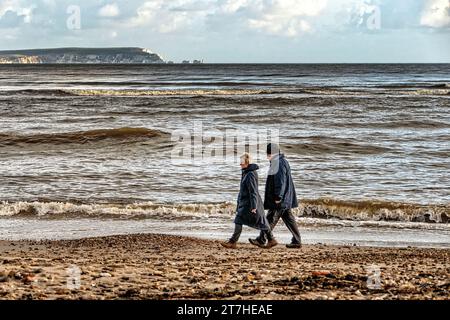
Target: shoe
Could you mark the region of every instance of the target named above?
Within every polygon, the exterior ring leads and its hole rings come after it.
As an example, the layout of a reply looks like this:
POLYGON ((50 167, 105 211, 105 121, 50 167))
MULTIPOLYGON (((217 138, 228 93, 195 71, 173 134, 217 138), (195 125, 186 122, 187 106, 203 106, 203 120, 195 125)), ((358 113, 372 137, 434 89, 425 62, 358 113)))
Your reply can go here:
POLYGON ((250 239, 248 239, 251 244, 257 246, 261 248, 265 248, 265 245, 260 242, 256 239, 248 238, 250 239))
POLYGON ((291 244, 286 244, 286 247, 292 249, 299 249, 303 246, 301 244, 295 243, 289 243, 291 244))
POLYGON ((269 241, 268 242, 265 247, 267 249, 269 249, 276 246, 277 244, 278 246, 278 242, 274 239, 273 239, 269 241))
POLYGON ((231 249, 235 249, 237 248, 237 244, 234 242, 226 241, 228 242, 222 242, 221 245, 226 248, 231 249))

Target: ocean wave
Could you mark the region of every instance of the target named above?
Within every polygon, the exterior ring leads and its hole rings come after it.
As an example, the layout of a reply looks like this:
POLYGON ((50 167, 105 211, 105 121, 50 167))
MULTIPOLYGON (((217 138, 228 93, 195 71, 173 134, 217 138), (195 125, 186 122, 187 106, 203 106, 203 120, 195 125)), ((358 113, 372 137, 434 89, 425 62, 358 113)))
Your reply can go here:
POLYGON ((392 86, 356 87, 352 88, 340 87, 319 87, 303 88, 293 93, 303 94, 341 96, 354 96, 377 95, 398 95, 403 96, 426 95, 437 95, 435 96, 450 95, 450 90, 447 84, 440 84, 442 85, 425 86, 421 87, 407 86, 392 86))
POLYGON ((210 88, 174 89, 148 90, 142 89, 96 89, 92 88, 80 89, 25 89, 0 91, 1 95, 5 95, 9 96, 14 95, 39 96, 62 96, 107 96, 130 97, 161 96, 230 96, 266 94, 271 93, 274 91, 259 89, 232 89, 228 88, 224 89, 210 88))
POLYGON ((410 83, 406 82, 408 83, 398 83, 386 85, 382 85, 376 86, 374 86, 378 88, 389 89, 440 89, 448 89, 450 88, 450 84, 448 83, 410 83))
POLYGON ((29 216, 50 217, 83 217, 130 218, 136 219, 145 218, 163 218, 169 220, 177 220, 185 218, 199 219, 214 216, 229 217, 235 212, 235 208, 232 203, 210 204, 180 204, 172 205, 158 204, 150 202, 145 202, 128 204, 118 203, 103 204, 97 203, 90 204, 62 202, 39 202, 2 202, 0 205, 0 216, 20 216, 24 217, 29 216))
POLYGON ((436 89, 420 89, 418 90, 417 90, 409 92, 401 92, 404 94, 423 95, 450 95, 450 90, 436 89))
POLYGON ((167 137, 168 133, 156 130, 144 128, 133 128, 123 127, 125 128, 91 130, 75 132, 51 133, 46 134, 42 133, 38 134, 21 135, 21 134, 0 133, 0 147, 5 146, 11 146, 31 144, 50 144, 54 145, 71 144, 83 144, 112 139, 117 140, 131 140, 167 137))
POLYGON ((357 144, 346 142, 342 142, 338 143, 331 144, 323 143, 310 143, 288 144, 284 146, 287 152, 291 153, 304 154, 358 154, 365 155, 380 154, 392 151, 391 149, 383 147, 365 144, 357 144))
MULTIPOLYGON (((102 85, 103 88, 88 87, 84 88, 57 88, 53 89, 43 88, 31 89, 5 90, 0 91, 0 94, 8 96, 13 95, 65 97, 66 96, 115 96, 122 97, 169 96, 196 96, 200 97, 209 96, 241 96, 264 95, 276 95, 312 97, 333 96, 333 97, 344 96, 390 95, 388 94, 401 95, 450 95, 449 84, 442 84, 430 86, 413 86, 399 85, 385 86, 359 87, 307 86, 295 85, 297 86, 286 85, 279 83, 258 83, 242 82, 230 83, 226 82, 210 83, 192 83, 171 85, 166 88, 156 89, 126 88, 113 88, 118 86, 117 84, 105 82, 106 83, 99 82, 91 85, 102 85), (177 90, 172 87, 181 86, 177 90)), ((277 103, 277 96, 271 103, 277 103)), ((288 100, 280 100, 280 102, 288 102, 288 100)))
POLYGON ((450 128, 450 123, 439 121, 427 119, 428 120, 402 120, 396 121, 374 122, 369 122, 362 124, 354 125, 357 126, 376 128, 380 128, 393 129, 402 128, 433 129, 450 128))
POLYGON ((193 96, 216 95, 253 95, 257 94, 268 93, 269 91, 257 89, 190 89, 168 90, 129 90, 131 89, 123 90, 112 90, 104 89, 106 90, 92 89, 71 89, 69 90, 63 90, 68 93, 79 96, 181 96, 193 96))
MULTIPOLYGON (((235 212, 236 208, 235 204, 230 202, 219 203, 163 204, 148 202, 132 203, 128 204, 120 203, 85 203, 53 202, 39 202, 0 202, 0 216, 7 217, 25 217, 29 216, 50 218, 61 217, 86 217, 132 219, 143 219, 148 218, 172 220, 222 218, 231 219, 235 212)), ((360 221, 373 222, 377 221, 394 222, 410 222, 446 224, 450 223, 450 204, 444 205, 426 205, 381 201, 349 201, 324 198, 312 200, 303 200, 298 208, 293 209, 293 213, 298 217, 341 220, 350 221, 360 221)))
POLYGON ((20 89, 18 90, 11 90, 1 91, 2 96, 3 95, 18 95, 16 94, 31 96, 39 95, 52 96, 71 96, 72 94, 66 90, 62 89, 20 89))
POLYGON ((450 204, 440 205, 424 205, 418 204, 372 200, 356 201, 339 200, 326 198, 321 199, 307 200, 302 201, 300 208, 296 209, 297 213, 303 216, 315 217, 328 219, 331 218, 336 218, 344 220, 369 221, 391 221, 414 222, 437 223, 450 223, 450 204))
POLYGON ((288 143, 284 145, 285 150, 290 153, 303 154, 356 154, 367 155, 380 154, 392 151, 390 148, 374 145, 353 142, 345 139, 318 137, 311 142, 297 143, 288 143))
POLYGON ((67 92, 80 96, 181 96, 193 96, 216 95, 246 95, 259 94, 268 92, 264 90, 250 89, 190 89, 168 90, 105 90, 81 89, 79 90, 64 90, 67 92))

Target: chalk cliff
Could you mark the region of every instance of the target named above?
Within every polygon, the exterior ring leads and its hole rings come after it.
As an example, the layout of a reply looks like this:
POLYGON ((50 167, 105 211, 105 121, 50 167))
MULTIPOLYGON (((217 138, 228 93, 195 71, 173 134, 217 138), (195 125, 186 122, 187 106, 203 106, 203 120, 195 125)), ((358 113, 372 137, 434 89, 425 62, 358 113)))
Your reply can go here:
POLYGON ((123 48, 67 48, 45 49, 16 50, 0 51, 0 64, 89 64, 143 64, 166 63, 158 54, 153 53, 146 49, 133 47, 125 47, 123 48))

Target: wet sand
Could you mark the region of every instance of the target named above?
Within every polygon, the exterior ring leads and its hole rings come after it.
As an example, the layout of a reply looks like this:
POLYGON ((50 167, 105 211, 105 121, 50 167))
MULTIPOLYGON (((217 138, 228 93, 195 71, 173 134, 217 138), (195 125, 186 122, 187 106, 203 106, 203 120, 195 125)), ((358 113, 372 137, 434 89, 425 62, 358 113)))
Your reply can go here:
POLYGON ((269 250, 261 249, 243 243, 235 250, 222 248, 218 241, 202 240, 191 238, 161 235, 126 235, 76 240, 54 241, 0 241, 0 299, 450 299, 450 249, 386 248, 314 245, 305 246, 300 250, 286 249, 283 244, 269 250), (380 272, 380 286, 377 286, 377 266, 380 272), (78 270, 81 274, 79 283, 77 276, 78 270))

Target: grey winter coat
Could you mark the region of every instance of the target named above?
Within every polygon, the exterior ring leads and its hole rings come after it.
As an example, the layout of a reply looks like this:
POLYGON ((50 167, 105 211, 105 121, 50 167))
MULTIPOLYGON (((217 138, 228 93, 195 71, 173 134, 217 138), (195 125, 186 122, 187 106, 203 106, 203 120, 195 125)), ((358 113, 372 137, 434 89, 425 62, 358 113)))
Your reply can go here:
POLYGON ((240 189, 237 202, 237 213, 234 222, 235 224, 246 225, 261 230, 269 230, 270 228, 268 221, 265 215, 263 202, 258 190, 258 179, 257 170, 260 168, 255 164, 250 164, 247 168, 242 170, 240 189), (256 214, 251 212, 251 210, 257 208, 256 214))

